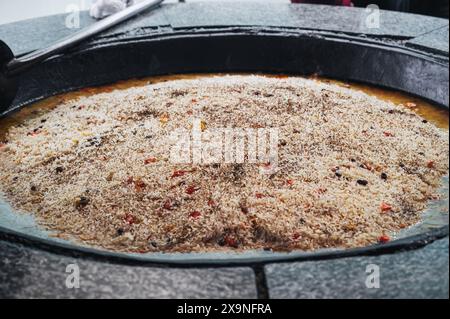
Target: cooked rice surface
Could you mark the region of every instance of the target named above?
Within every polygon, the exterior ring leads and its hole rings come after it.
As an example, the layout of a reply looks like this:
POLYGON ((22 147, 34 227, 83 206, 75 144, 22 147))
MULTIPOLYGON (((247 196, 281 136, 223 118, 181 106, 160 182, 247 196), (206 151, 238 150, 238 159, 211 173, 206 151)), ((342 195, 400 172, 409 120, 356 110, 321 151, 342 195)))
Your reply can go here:
POLYGON ((260 76, 221 76, 167 82, 98 94, 62 102, 50 111, 27 120, 9 129, 6 142, 0 148, 0 187, 14 208, 37 215, 40 224, 62 237, 112 250, 134 252, 165 251, 197 251, 264 248, 279 250, 359 247, 389 240, 397 231, 417 223, 429 200, 434 198, 442 177, 448 173, 449 133, 434 126, 404 106, 391 104, 351 89, 304 78, 271 78, 260 76), (175 164, 170 160, 171 132, 180 128, 191 130, 195 119, 200 119, 203 130, 228 127, 239 128, 275 128, 279 129, 278 166, 271 174, 260 174, 269 164, 254 163, 234 164, 175 164))

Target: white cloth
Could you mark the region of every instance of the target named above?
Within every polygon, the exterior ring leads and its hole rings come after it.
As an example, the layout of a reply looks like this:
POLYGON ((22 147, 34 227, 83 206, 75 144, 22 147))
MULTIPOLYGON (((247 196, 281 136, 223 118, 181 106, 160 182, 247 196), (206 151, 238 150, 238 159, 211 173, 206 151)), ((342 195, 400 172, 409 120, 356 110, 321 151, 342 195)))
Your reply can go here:
POLYGON ((97 19, 101 19, 108 16, 118 12, 126 8, 126 7, 134 4, 134 0, 96 0, 93 4, 90 9, 90 15, 97 19))

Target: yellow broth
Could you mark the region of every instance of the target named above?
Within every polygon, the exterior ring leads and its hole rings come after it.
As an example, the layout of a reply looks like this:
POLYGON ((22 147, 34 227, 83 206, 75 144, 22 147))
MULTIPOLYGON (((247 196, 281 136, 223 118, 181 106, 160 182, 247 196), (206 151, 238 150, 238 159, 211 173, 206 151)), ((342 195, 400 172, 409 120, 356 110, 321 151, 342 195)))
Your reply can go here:
MULTIPOLYGON (((51 97, 25 107, 5 118, 0 120, 0 141, 5 141, 6 135, 10 127, 17 125, 29 118, 40 115, 53 109, 61 102, 76 99, 80 97, 117 90, 123 90, 128 88, 144 86, 153 83, 164 82, 183 79, 194 79, 204 77, 220 76, 222 74, 185 74, 181 75, 176 75, 158 76, 139 79, 134 79, 123 81, 108 85, 88 88, 51 97)), ((363 84, 346 82, 317 77, 313 76, 315 80, 331 83, 361 91, 369 95, 374 96, 382 100, 391 102, 397 105, 401 104, 406 105, 421 116, 438 127, 447 130, 449 129, 449 110, 443 107, 440 107, 424 100, 401 92, 363 84)), ((265 76, 281 78, 287 77, 287 75, 267 75, 265 76)))

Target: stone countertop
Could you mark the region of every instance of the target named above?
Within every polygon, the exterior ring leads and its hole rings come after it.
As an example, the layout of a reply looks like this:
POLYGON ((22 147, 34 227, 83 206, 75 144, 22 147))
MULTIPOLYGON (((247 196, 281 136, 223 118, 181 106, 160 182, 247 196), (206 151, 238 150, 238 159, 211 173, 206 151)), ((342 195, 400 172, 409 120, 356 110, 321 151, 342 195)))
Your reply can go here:
MULTIPOLYGON (((245 298, 449 298, 449 241, 447 237, 425 247, 410 251, 378 256, 277 264, 270 264, 263 267, 205 268, 179 268, 123 265, 61 255, 25 244, 16 243, 0 237, 0 298, 245 298), (80 289, 68 289, 65 284, 67 276, 66 267, 71 264, 77 264, 80 270, 80 289), (380 289, 368 289, 365 284, 368 274, 367 265, 376 265, 380 271, 380 289)), ((123 37, 141 37, 187 29, 204 29, 228 26, 233 27, 278 28, 312 30, 347 34, 419 49, 440 55, 448 60, 448 44, 449 24, 447 20, 381 11, 379 28, 369 29, 364 23, 368 13, 362 9, 268 3, 192 3, 163 5, 159 10, 142 15, 102 34, 92 41, 100 42, 123 37)), ((12 47, 17 56, 49 44, 76 31, 65 26, 66 15, 55 15, 0 26, 0 38, 12 47)), ((83 11, 80 16, 80 27, 84 27, 95 22, 83 11)))
POLYGON ((121 265, 59 255, 24 245, 0 240, 0 298, 175 298, 182 299, 197 298, 251 299, 262 298, 287 299, 300 298, 304 299, 327 298, 426 298, 449 299, 449 239, 445 238, 419 249, 406 252, 377 256, 345 258, 330 260, 273 264, 266 265, 262 270, 249 267, 181 268, 121 265), (70 273, 66 273, 67 266, 74 264, 79 267, 80 281, 80 289, 69 289, 65 284, 70 273), (379 268, 379 288, 367 288, 366 283, 374 265, 379 268))
MULTIPOLYGON (((137 37, 155 33, 172 32, 181 29, 203 29, 227 26, 242 27, 265 27, 290 28, 308 30, 320 30, 394 42, 405 45, 414 45, 424 49, 434 49, 448 57, 448 33, 449 21, 444 19, 387 11, 380 11, 379 20, 379 27, 368 27, 365 23, 370 13, 360 8, 348 8, 318 5, 285 4, 269 2, 220 3, 198 2, 194 3, 165 4, 155 11, 142 14, 98 36, 96 40, 108 39, 114 36, 131 37, 137 37)), ((66 27, 67 13, 17 22, 8 24, 0 25, 0 38, 10 46, 16 55, 23 54, 50 44, 55 41, 79 30, 66 27)), ((80 28, 85 27, 95 22, 86 11, 82 11, 79 16, 80 28)))

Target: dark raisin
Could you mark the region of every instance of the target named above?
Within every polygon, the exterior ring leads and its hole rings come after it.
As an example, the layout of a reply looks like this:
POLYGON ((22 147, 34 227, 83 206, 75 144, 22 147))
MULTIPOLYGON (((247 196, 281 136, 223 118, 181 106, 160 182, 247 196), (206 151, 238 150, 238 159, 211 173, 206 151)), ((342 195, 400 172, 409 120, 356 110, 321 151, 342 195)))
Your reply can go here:
POLYGON ((218 244, 218 245, 222 247, 226 245, 226 242, 224 238, 222 236, 220 239, 219 237, 218 244))
POLYGON ((242 204, 241 203, 240 208, 242 212, 242 213, 247 214, 249 213, 249 210, 247 206, 244 205, 246 204, 242 204))
POLYGON ((97 147, 98 147, 102 145, 102 141, 100 137, 95 137, 87 139, 87 141, 86 146, 97 147))
POLYGON ((32 185, 34 186, 31 186, 31 191, 35 192, 37 190, 36 186, 32 185))
POLYGON ((423 120, 422 123, 427 124, 429 122, 427 120, 423 120))
POLYGON ((280 143, 281 146, 286 146, 287 145, 287 141, 285 140, 281 140, 280 143))
POLYGON ((83 196, 79 198, 76 203, 77 208, 82 208, 88 205, 90 201, 89 198, 83 196))
POLYGON ((381 175, 381 179, 386 180, 388 179, 388 175, 386 173, 382 173, 381 175))
POLYGON ((389 110, 388 113, 390 114, 394 114, 394 110, 389 110))
POLYGON ((57 167, 56 168, 56 172, 58 173, 62 173, 64 171, 63 167, 59 167, 61 166, 57 167))
POLYGON ((351 162, 355 163, 353 162, 356 162, 356 159, 353 159, 352 157, 351 162))
POLYGON ((399 166, 402 168, 405 168, 405 164, 401 163, 399 166))
POLYGON ((357 184, 361 185, 362 186, 367 186, 368 185, 368 181, 366 180, 357 180, 357 184))
POLYGON ((120 227, 117 231, 117 235, 120 236, 121 236, 126 232, 121 228, 120 227))

